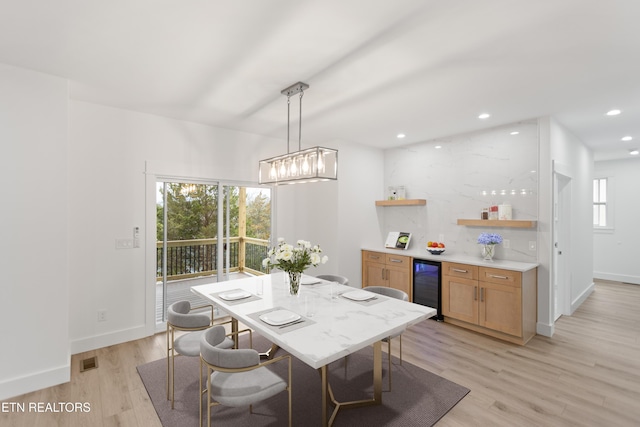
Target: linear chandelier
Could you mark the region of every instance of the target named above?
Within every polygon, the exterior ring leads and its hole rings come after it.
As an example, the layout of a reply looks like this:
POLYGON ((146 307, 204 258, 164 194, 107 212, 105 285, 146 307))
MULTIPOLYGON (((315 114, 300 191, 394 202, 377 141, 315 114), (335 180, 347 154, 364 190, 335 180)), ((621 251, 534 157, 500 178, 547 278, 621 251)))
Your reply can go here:
POLYGON ((259 161, 259 184, 277 184, 275 185, 302 183, 333 180, 337 180, 338 156, 337 150, 318 146, 305 149, 301 149, 302 98, 305 90, 309 88, 307 84, 299 82, 281 91, 281 93, 287 96, 287 154, 282 155, 259 161), (290 97, 299 92, 300 115, 299 122, 298 152, 290 152, 289 138, 290 134, 290 97))

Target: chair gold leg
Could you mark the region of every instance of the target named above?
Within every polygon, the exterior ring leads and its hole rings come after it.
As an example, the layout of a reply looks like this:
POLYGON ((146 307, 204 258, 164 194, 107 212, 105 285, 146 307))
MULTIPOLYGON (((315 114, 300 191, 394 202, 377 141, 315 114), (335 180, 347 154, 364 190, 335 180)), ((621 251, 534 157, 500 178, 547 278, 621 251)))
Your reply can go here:
POLYGON ((169 324, 167 323, 166 341, 166 345, 167 353, 166 352, 167 358, 167 379, 166 384, 167 396, 167 400, 169 400, 169 386, 170 370, 169 351, 170 353, 169 334, 170 334, 169 329, 169 324))
POLYGON ((389 338, 388 341, 388 363, 389 367, 388 371, 389 387, 389 391, 391 391, 391 377, 392 373, 391 372, 392 368, 391 349, 391 338, 389 338))
POLYGON ((198 395, 199 399, 199 423, 200 427, 202 427, 203 423, 202 422, 202 402, 203 392, 202 387, 203 367, 203 363, 202 358, 200 358, 200 362, 199 381, 199 391, 198 395))
POLYGON ((211 371, 208 367, 207 372, 207 427, 211 427, 211 371))

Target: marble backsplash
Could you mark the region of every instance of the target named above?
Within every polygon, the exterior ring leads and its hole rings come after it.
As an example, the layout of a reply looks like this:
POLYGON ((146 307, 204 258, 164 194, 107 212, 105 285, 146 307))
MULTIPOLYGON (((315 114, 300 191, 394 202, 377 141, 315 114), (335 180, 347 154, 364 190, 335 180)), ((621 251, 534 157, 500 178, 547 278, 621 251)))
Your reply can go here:
POLYGON ((448 251, 471 256, 481 256, 477 238, 481 232, 500 233, 504 239, 509 240, 509 248, 499 244, 495 257, 511 261, 536 262, 538 253, 530 248, 530 242, 537 244, 537 227, 529 229, 498 227, 474 227, 457 225, 457 219, 480 219, 482 208, 505 203, 512 205, 513 219, 537 220, 538 214, 538 121, 529 121, 464 135, 414 144, 385 151, 385 197, 389 186, 405 186, 407 199, 427 199, 427 206, 376 207, 382 243, 389 231, 407 231, 412 233, 411 249, 424 248, 428 240, 443 241, 448 251))

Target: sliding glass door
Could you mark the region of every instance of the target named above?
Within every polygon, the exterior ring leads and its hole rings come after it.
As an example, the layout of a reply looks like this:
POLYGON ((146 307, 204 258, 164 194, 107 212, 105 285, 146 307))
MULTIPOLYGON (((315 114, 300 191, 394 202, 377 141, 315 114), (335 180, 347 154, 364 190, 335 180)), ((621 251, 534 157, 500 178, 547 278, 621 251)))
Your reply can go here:
POLYGON ((261 262, 265 256, 271 235, 271 190, 267 188, 254 188, 219 182, 190 182, 165 180, 157 182, 156 214, 157 222, 156 273, 156 321, 161 322, 166 319, 166 308, 173 302, 184 299, 196 304, 203 303, 188 290, 194 283, 216 281, 231 280, 251 274, 264 274, 261 262))

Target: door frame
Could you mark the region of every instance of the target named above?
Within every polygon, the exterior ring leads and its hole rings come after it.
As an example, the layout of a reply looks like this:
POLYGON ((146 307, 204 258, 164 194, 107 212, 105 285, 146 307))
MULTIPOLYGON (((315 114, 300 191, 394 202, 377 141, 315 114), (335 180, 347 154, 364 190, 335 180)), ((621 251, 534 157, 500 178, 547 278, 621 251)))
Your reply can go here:
POLYGON ((276 232, 276 214, 277 192, 275 186, 267 185, 261 185, 257 182, 252 182, 222 179, 204 176, 191 176, 189 165, 170 165, 146 161, 145 166, 145 219, 144 223, 145 271, 145 332, 147 336, 163 331, 167 327, 162 324, 156 324, 155 314, 156 294, 155 288, 156 284, 156 182, 161 181, 186 182, 190 183, 212 185, 219 183, 232 186, 256 188, 265 187, 271 188, 271 246, 277 233, 276 232))
POLYGON ((569 168, 565 165, 553 161, 553 199, 552 204, 553 208, 552 227, 552 258, 551 266, 552 288, 552 318, 554 322, 562 315, 571 315, 571 265, 570 261, 571 253, 571 224, 572 194, 572 177, 569 168))

